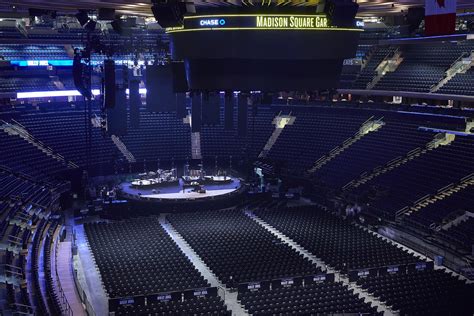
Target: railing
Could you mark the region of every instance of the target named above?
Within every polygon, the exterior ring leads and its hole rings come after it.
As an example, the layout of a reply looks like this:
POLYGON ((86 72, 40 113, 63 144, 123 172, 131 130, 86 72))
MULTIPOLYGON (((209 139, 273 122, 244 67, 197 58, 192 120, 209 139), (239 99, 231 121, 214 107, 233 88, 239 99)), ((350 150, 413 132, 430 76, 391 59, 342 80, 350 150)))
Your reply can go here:
MULTIPOLYGON (((71 266, 70 267, 72 270, 74 281, 75 286, 80 299, 83 304, 84 304, 86 312, 88 316, 96 316, 96 314, 85 292, 82 288, 80 282, 78 278, 77 271, 74 267, 74 258, 71 262, 71 266)), ((75 233, 73 230, 72 235, 72 247, 76 247, 76 244, 75 233)))
POLYGON ((40 147, 44 150, 46 154, 51 156, 58 160, 66 163, 70 166, 74 168, 78 168, 78 165, 70 161, 66 161, 66 160, 63 156, 58 153, 54 153, 56 152, 50 147, 45 144, 41 141, 35 138, 26 128, 26 127, 14 119, 10 119, 15 125, 5 122, 8 124, 16 131, 17 131, 19 135, 22 135, 33 143, 40 147))
POLYGON ((449 81, 448 78, 456 74, 459 67, 463 67, 461 63, 463 59, 471 55, 466 52, 463 52, 460 57, 457 58, 446 70, 442 79, 430 87, 430 92, 436 92, 440 87, 446 83, 446 82, 443 81, 449 81))
POLYGON ((472 173, 466 176, 461 179, 461 183, 463 183, 467 181, 474 180, 474 173, 472 173))
POLYGON ((74 315, 71 307, 68 301, 64 291, 61 285, 60 278, 58 273, 57 264, 58 250, 60 242, 59 240, 62 232, 64 230, 64 226, 58 235, 57 235, 55 243, 56 243, 55 248, 55 272, 59 293, 60 303, 61 303, 63 311, 66 315, 70 316, 74 315))

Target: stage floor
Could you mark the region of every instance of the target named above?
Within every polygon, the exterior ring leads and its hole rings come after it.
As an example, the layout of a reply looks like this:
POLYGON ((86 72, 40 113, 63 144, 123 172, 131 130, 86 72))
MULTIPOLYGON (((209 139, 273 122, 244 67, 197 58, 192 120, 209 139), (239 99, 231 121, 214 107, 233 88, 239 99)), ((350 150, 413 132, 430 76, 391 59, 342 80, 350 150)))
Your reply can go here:
POLYGON ((207 193, 202 193, 192 192, 193 188, 186 188, 183 192, 183 180, 179 179, 179 185, 170 186, 168 187, 156 188, 157 193, 152 193, 153 189, 140 189, 132 188, 130 182, 125 182, 120 185, 122 190, 124 193, 138 197, 138 193, 140 193, 142 198, 169 200, 177 200, 181 199, 185 200, 190 199, 196 199, 213 197, 228 194, 237 190, 241 187, 241 181, 237 178, 231 177, 232 181, 231 183, 215 185, 203 185, 207 193))

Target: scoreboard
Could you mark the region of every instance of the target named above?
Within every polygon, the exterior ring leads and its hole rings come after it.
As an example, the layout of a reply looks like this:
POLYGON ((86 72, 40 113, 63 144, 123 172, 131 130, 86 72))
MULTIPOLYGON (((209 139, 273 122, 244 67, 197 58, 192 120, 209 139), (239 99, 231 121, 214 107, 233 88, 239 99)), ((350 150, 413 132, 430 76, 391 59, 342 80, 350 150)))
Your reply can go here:
POLYGON ((167 33, 201 31, 250 30, 269 30, 322 31, 361 31, 361 28, 354 24, 354 28, 342 28, 330 25, 330 21, 326 15, 322 14, 307 15, 295 14, 224 14, 220 15, 204 15, 188 16, 184 17, 184 25, 180 27, 170 28, 166 29, 167 33))

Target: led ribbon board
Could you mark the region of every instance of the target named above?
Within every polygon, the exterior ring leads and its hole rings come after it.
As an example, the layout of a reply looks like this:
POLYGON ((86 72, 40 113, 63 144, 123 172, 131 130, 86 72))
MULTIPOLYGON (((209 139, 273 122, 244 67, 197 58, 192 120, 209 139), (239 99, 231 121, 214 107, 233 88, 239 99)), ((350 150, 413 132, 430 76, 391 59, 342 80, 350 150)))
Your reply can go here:
POLYGON ((293 14, 295 15, 285 14, 278 15, 272 14, 249 14, 245 15, 235 14, 221 15, 204 15, 188 16, 184 17, 184 25, 181 27, 165 29, 169 33, 195 31, 202 31, 211 30, 215 31, 236 30, 301 30, 314 31, 323 30, 361 31, 360 29, 354 28, 340 28, 330 25, 328 18, 324 15, 303 15, 293 14))

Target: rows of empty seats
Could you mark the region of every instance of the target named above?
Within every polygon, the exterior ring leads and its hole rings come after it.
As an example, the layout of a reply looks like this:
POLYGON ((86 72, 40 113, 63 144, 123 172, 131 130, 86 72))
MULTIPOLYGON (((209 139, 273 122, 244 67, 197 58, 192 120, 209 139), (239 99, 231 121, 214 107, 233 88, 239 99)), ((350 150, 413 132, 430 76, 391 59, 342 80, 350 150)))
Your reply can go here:
POLYGON ((11 39, 23 37, 16 25, 16 21, 14 20, 2 20, 4 21, 0 21, 0 38, 11 38, 11 39))
POLYGON ((13 197, 20 201, 23 199, 26 199, 32 203, 39 205, 45 206, 50 204, 52 198, 50 188, 46 185, 37 183, 32 181, 32 180, 21 177, 15 175, 10 172, 6 171, 0 169, 0 196, 5 197, 13 197))
POLYGON ((326 313, 352 312, 357 313, 376 313, 374 309, 340 283, 329 281, 322 284, 297 284, 287 280, 293 280, 295 276, 300 279, 304 276, 325 275, 322 271, 305 258, 240 211, 228 210, 191 213, 174 214, 168 217, 173 226, 200 257, 227 287, 239 287, 238 299, 251 315, 326 313), (260 287, 261 282, 265 283, 272 280, 278 284, 285 283, 284 287, 273 286, 266 288, 260 287), (242 289, 251 288, 250 293, 242 289))
POLYGON ((23 92, 34 91, 47 91, 58 90, 51 79, 48 77, 0 77, 0 92, 9 93, 23 92))
POLYGON ((469 315, 474 311, 474 305, 471 299, 474 290, 473 286, 442 270, 431 270, 423 264, 421 259, 349 223, 326 212, 319 211, 313 207, 300 208, 275 211, 257 211, 257 215, 331 266, 344 272, 353 269, 357 271, 367 271, 377 267, 388 267, 385 273, 377 273, 364 277, 359 277, 357 283, 384 302, 394 310, 400 311, 400 315, 444 315, 448 314, 469 315), (410 270, 406 265, 418 266, 415 270, 410 270), (422 269, 418 269, 419 264, 423 265, 422 269), (393 270, 389 267, 398 267, 393 270))
POLYGON ((206 212, 174 214, 168 217, 171 223, 209 267, 227 287, 236 287, 240 283, 275 279, 287 277, 309 275, 322 272, 308 260, 267 231, 241 212, 227 211, 210 211, 206 212))
POLYGON ((147 303, 145 306, 139 306, 137 307, 129 305, 121 305, 115 313, 115 315, 121 316, 131 315, 129 316, 140 315, 186 315, 205 316, 209 315, 220 316, 231 316, 232 312, 230 311, 219 297, 197 297, 190 299, 186 299, 183 301, 172 301, 164 302, 160 301, 147 303))
POLYGON ((272 123, 273 119, 277 113, 278 109, 267 106, 259 106, 257 107, 249 107, 247 121, 247 132, 246 136, 238 136, 237 129, 237 112, 234 111, 233 116, 234 120, 233 124, 233 128, 225 129, 224 124, 224 112, 221 108, 220 117, 220 123, 215 125, 208 125, 206 124, 202 126, 201 135, 202 152, 203 156, 208 157, 222 156, 227 157, 231 156, 236 157, 240 157, 249 155, 249 157, 256 158, 260 152, 273 131, 274 127, 272 123))
POLYGON ((3 147, 2 155, 0 157, 0 164, 8 167, 13 170, 31 175, 32 176, 41 178, 47 175, 53 175, 68 169, 65 161, 59 161, 48 155, 21 137, 9 135, 1 129, 0 131, 0 141, 3 147))
POLYGON ((0 48, 0 55, 9 60, 43 60, 66 59, 72 59, 67 53, 64 46, 54 45, 32 45, 10 44, 3 44, 0 48))
POLYGON ((385 123, 380 129, 364 136, 316 172, 316 177, 324 182, 337 188, 340 188, 363 173, 385 164, 397 157, 404 156, 413 149, 420 147, 425 147, 427 143, 433 139, 434 134, 432 133, 418 131, 418 122, 413 122, 407 119, 407 115, 393 115, 393 118, 387 117, 388 113, 384 113, 385 117, 381 120, 385 123))
POLYGON ((468 285, 465 281, 461 281, 452 275, 441 270, 428 270, 404 274, 402 273, 391 274, 375 277, 369 277, 365 279, 361 279, 357 282, 370 293, 378 297, 396 310, 400 310, 400 315, 471 315, 474 311, 474 304, 472 298, 474 295, 474 288, 472 283, 468 285))
MULTIPOLYGON (((69 110, 71 111, 43 112, 22 115, 18 120, 34 137, 53 149, 55 152, 59 153, 69 160, 83 167, 87 162, 86 125, 84 111, 69 110)), ((112 141, 110 137, 103 137, 102 132, 99 128, 92 128, 92 146, 91 151, 93 164, 111 164, 119 155, 118 150, 112 141)))
POLYGON ((209 285, 167 234, 161 226, 157 217, 131 219, 126 221, 111 223, 97 223, 85 225, 88 241, 101 274, 102 281, 109 298, 125 297, 208 287, 209 285))
POLYGON ((368 59, 366 63, 361 70, 359 75, 352 86, 353 89, 366 89, 368 84, 371 82, 376 74, 375 70, 378 66, 386 57, 391 55, 396 49, 396 47, 388 46, 381 46, 376 48, 369 52, 368 59))
POLYGON ((464 73, 458 73, 445 84, 436 92, 440 93, 460 95, 470 95, 470 96, 474 95, 474 89, 472 83, 474 80, 474 68, 470 68, 469 70, 464 73))
POLYGON ((291 113, 297 117, 293 125, 287 125, 271 150, 267 157, 276 162, 280 162, 291 171, 296 172, 301 172, 308 169, 321 157, 350 137, 354 135, 365 121, 371 117, 370 113, 351 109, 327 108, 320 107, 311 111, 298 110, 291 113))
POLYGON ((382 239, 346 222, 342 219, 325 212, 314 206, 274 210, 261 210, 256 212, 257 215, 318 257, 322 259, 326 264, 344 272, 355 269, 382 267, 395 264, 405 264, 418 261, 414 256, 382 239))
POLYGON ((383 90, 400 91, 429 92, 431 87, 440 81, 444 76, 446 70, 464 53, 469 52, 472 48, 469 43, 456 43, 446 42, 427 45, 401 45, 399 49, 401 50, 403 60, 394 72, 387 72, 375 86, 374 89, 383 90))
POLYGON ((411 206, 419 199, 428 194, 434 194, 439 190, 452 183, 458 183, 461 179, 474 172, 474 166, 472 163, 472 158, 474 154, 474 142, 471 138, 467 137, 458 136, 451 144, 439 147, 403 164, 392 170, 377 177, 358 188, 356 191, 360 193, 370 191, 375 189, 381 193, 378 198, 371 203, 371 208, 375 212, 389 216, 394 216, 398 211, 406 206, 411 206))
POLYGON ((363 298, 356 297, 350 289, 338 282, 325 282, 297 286, 286 287, 242 293, 239 293, 238 298, 246 308, 251 315, 316 315, 339 314, 348 313, 377 315, 376 309, 365 303, 363 298))
POLYGON ((130 127, 126 135, 120 138, 138 161, 145 159, 155 166, 158 159, 165 160, 183 160, 187 158, 191 158, 191 143, 190 128, 189 124, 185 124, 182 119, 178 119, 175 113, 154 113, 146 111, 140 111, 140 123, 138 128, 134 128, 130 127))
POLYGON ((44 252, 43 256, 46 286, 46 291, 47 293, 46 298, 50 311, 54 315, 61 315, 62 311, 60 299, 57 295, 54 290, 55 284, 53 278, 54 275, 52 271, 52 262, 51 251, 54 246, 54 236, 58 225, 57 221, 53 221, 50 225, 46 233, 44 240, 43 252, 44 252))
POLYGON ((457 225, 452 226, 446 230, 441 230, 438 235, 443 239, 447 241, 459 249, 461 249, 468 252, 472 251, 472 248, 474 244, 474 217, 470 217, 457 225))
POLYGON ((413 213, 403 218, 404 222, 410 225, 421 228, 428 228, 430 227, 435 228, 443 224, 445 220, 449 215, 469 210, 474 211, 474 207, 471 202, 474 201, 474 187, 472 185, 464 189, 461 189, 449 196, 428 205, 420 210, 413 213))
POLYGON ((13 223, 15 217, 22 212, 22 207, 21 202, 10 200, 4 196, 0 201, 0 259, 1 271, 3 280, 0 284, 0 310, 22 313, 31 313, 33 312, 27 288, 22 282, 26 277, 27 254, 26 252, 28 243, 31 236, 31 232, 29 228, 20 226, 13 223))

